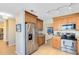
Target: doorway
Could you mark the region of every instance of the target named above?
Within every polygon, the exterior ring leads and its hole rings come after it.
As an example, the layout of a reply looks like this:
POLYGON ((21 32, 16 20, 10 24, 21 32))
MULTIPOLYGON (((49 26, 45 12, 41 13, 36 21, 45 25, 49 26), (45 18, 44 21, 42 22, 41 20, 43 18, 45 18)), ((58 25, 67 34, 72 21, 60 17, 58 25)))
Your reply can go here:
POLYGON ((0 22, 0 49, 1 47, 0 51, 0 55, 15 55, 16 53, 16 31, 15 26, 16 28, 16 24, 15 20, 11 19, 13 18, 8 18, 8 19, 0 22))

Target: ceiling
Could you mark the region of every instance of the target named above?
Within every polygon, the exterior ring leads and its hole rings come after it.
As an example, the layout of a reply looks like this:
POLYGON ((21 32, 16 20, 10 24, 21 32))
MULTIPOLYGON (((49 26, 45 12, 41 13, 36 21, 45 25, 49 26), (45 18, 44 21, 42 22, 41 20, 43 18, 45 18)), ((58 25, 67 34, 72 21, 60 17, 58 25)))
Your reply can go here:
POLYGON ((71 6, 71 3, 0 3, 0 12, 2 12, 10 14, 14 16, 15 17, 17 12, 20 12, 24 10, 27 10, 37 15, 38 16, 40 17, 38 18, 46 19, 44 18, 49 18, 58 16, 65 15, 77 12, 79 12, 79 4, 77 3, 73 3, 71 6), (70 7, 72 8, 69 8, 70 7))

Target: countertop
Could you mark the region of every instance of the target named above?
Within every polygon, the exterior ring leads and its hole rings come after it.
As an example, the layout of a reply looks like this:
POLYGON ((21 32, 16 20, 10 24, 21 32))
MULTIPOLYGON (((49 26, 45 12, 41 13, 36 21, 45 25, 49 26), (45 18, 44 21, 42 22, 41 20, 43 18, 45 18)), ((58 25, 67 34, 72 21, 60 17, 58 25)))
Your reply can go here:
POLYGON ((46 36, 43 34, 39 34, 36 36, 41 37, 46 36))

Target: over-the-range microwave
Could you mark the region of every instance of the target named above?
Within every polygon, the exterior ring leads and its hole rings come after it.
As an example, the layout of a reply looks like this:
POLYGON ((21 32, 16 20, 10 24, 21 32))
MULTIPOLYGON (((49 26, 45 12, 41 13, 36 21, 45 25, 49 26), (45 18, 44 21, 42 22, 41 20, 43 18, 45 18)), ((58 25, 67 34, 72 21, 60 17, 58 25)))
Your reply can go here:
POLYGON ((76 28, 76 24, 65 24, 61 26, 61 30, 75 30, 76 28))

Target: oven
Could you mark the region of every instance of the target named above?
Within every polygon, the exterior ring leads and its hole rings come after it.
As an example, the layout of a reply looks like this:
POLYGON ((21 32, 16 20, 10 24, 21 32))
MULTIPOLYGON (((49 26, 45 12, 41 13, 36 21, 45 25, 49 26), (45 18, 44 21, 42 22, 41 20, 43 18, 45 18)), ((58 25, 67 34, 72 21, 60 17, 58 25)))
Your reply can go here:
POLYGON ((72 54, 78 54, 76 52, 77 48, 76 50, 77 46, 76 48, 77 44, 76 46, 77 41, 74 36, 75 35, 69 35, 71 36, 67 35, 69 36, 65 35, 62 35, 61 40, 61 50, 67 52, 71 53, 72 54))
POLYGON ((62 39, 61 42, 61 50, 67 52, 71 53, 72 54, 76 54, 76 42, 77 41, 73 40, 62 39))

